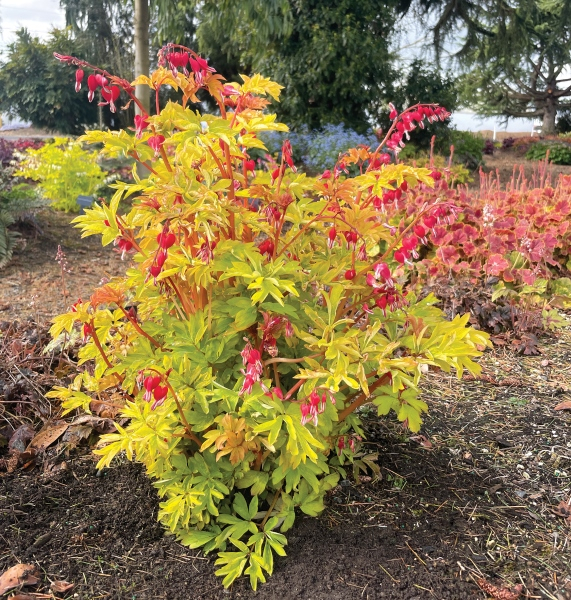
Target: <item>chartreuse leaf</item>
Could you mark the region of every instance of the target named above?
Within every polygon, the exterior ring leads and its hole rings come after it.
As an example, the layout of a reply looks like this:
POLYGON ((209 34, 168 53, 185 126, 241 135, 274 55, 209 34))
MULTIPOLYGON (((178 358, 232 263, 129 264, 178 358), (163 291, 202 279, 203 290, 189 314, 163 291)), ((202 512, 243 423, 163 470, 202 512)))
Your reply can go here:
POLYGON ((189 530, 180 532, 178 537, 182 543, 192 549, 195 549, 203 546, 215 538, 218 535, 214 532, 207 531, 189 530))
POLYGON ((215 561, 215 565, 224 565, 214 573, 219 576, 224 576, 223 582, 223 586, 227 588, 240 576, 241 576, 247 563, 249 551, 248 552, 247 546, 245 551, 230 552, 220 552, 218 555, 219 558, 215 561))

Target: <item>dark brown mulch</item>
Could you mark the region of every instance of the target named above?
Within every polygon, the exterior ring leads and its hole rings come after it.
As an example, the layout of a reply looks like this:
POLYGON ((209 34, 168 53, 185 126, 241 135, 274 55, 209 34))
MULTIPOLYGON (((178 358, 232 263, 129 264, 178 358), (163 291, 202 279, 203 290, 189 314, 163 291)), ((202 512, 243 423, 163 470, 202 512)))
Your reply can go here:
MULTIPOLYGON (((138 465, 124 464, 98 473, 90 456, 70 461, 66 472, 56 479, 43 478, 34 472, 5 477, 0 483, 0 532, 6 549, 0 557, 0 572, 18 562, 37 563, 45 574, 44 583, 49 586, 49 579, 61 579, 76 583, 75 593, 81 598, 277 598, 463 598, 478 597, 477 587, 467 580, 457 561, 466 561, 465 543, 474 536, 483 535, 481 523, 472 522, 468 514, 436 509, 451 493, 439 483, 448 458, 444 456, 437 469, 417 460, 415 470, 406 470, 407 486, 415 490, 420 507, 415 508, 391 482, 355 486, 346 481, 330 499, 330 507, 322 519, 300 518, 290 535, 288 557, 277 561, 274 575, 254 596, 244 579, 227 594, 214 574, 213 560, 182 547, 164 534, 162 527, 156 522, 157 500, 152 487, 138 465)), ((473 477, 462 475, 462 490, 474 490, 476 483, 473 477)), ((397 467, 389 453, 386 461, 393 469, 397 467)), ((403 457, 402 449, 394 448, 396 457, 403 457)))

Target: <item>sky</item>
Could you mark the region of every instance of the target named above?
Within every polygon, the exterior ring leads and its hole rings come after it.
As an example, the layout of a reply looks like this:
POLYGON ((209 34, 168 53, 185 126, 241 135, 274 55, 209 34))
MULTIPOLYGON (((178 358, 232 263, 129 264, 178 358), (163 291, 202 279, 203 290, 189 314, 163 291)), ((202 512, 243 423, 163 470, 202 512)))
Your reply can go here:
MULTIPOLYGON (((14 40, 16 30, 24 26, 34 35, 41 38, 45 37, 53 26, 60 27, 65 26, 64 14, 60 7, 58 0, 0 0, 0 54, 9 43, 14 40)), ((458 129, 476 131, 484 129, 494 130, 494 125, 497 131, 532 131, 532 121, 524 119, 518 119, 510 120, 507 127, 497 119, 482 119, 472 114, 463 111, 453 115, 453 122, 458 129)), ((399 40, 399 52, 404 66, 423 53, 422 44, 427 41, 426 32, 426 24, 411 23, 406 23, 404 28, 407 33, 399 40)))
POLYGON ((0 0, 0 51, 4 50, 9 42, 14 40, 14 32, 21 27, 26 27, 32 34, 41 38, 45 36, 53 26, 61 27, 65 26, 64 14, 59 5, 59 0, 16 0, 0 0))

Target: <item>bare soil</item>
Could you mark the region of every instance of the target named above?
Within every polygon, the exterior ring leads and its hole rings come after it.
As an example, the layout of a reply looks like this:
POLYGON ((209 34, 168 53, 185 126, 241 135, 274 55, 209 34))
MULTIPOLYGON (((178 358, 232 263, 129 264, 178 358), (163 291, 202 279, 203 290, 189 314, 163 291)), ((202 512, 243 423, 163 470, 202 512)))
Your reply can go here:
POLYGON ((69 224, 77 216, 47 208, 35 216, 39 231, 29 226, 21 230, 22 237, 11 261, 0 273, 0 319, 33 317, 39 321, 48 319, 65 310, 80 297, 87 299, 103 277, 111 278, 124 272, 126 266, 112 246, 102 248, 99 237, 81 238, 81 232, 69 224), (59 244, 66 256, 67 267, 62 279, 61 268, 56 259, 59 244))
MULTIPOLYGON (((491 156, 484 156, 484 163, 482 167, 484 172, 498 174, 500 183, 503 187, 508 184, 513 180, 516 181, 521 178, 522 169, 526 179, 531 184, 537 183, 540 186, 541 177, 539 170, 539 162, 527 160, 512 150, 503 150, 499 149, 491 156)), ((552 183, 556 183, 560 174, 567 175, 571 175, 571 166, 550 164, 548 168, 548 174, 552 183)), ((478 184, 477 177, 473 186, 478 184)))

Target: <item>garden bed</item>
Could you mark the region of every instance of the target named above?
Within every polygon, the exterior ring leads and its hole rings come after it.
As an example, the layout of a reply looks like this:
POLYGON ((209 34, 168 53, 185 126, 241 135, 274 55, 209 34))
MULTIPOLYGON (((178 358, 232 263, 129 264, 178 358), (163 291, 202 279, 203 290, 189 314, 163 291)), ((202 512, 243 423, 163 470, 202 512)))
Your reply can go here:
POLYGON ((99 237, 82 238, 79 230, 70 226, 70 222, 76 215, 50 209, 45 209, 35 217, 39 229, 35 230, 29 225, 21 231, 23 235, 14 253, 13 259, 0 273, 2 284, 0 288, 0 320, 32 316, 41 320, 48 319, 65 310, 80 297, 87 299, 103 277, 111 278, 124 272, 125 264, 121 262, 120 254, 113 251, 113 246, 102 248, 99 237), (66 256, 68 272, 65 273, 65 296, 61 276, 61 268, 55 258, 58 250, 60 244, 66 256))
MULTIPOLYGON (((542 342, 540 357, 518 357, 501 349, 484 354, 482 377, 458 383, 446 374, 429 374, 424 397, 431 409, 420 436, 412 436, 389 419, 365 418, 369 451, 379 453, 380 482, 363 477, 360 485, 348 479, 329 493, 325 513, 318 519, 300 518, 289 536, 288 557, 277 560, 274 575, 254 594, 243 578, 227 593, 214 575, 214 558, 186 549, 167 536, 156 520, 158 502, 155 492, 139 466, 124 462, 98 473, 88 448, 70 451, 64 444, 52 446, 37 467, 0 477, 0 530, 4 548, 0 555, 0 573, 18 563, 36 563, 41 572, 40 585, 25 589, 41 599, 54 579, 76 584, 70 595, 77 598, 149 598, 324 598, 449 599, 486 597, 477 583, 481 578, 501 588, 523 585, 524 597, 571 599, 570 522, 561 515, 560 503, 569 501, 571 492, 571 412, 553 409, 571 394, 571 331, 542 342)), ((30 384, 41 383, 46 374, 27 373, 30 384)), ((10 378, 7 362, 0 369, 0 379, 10 378)))

